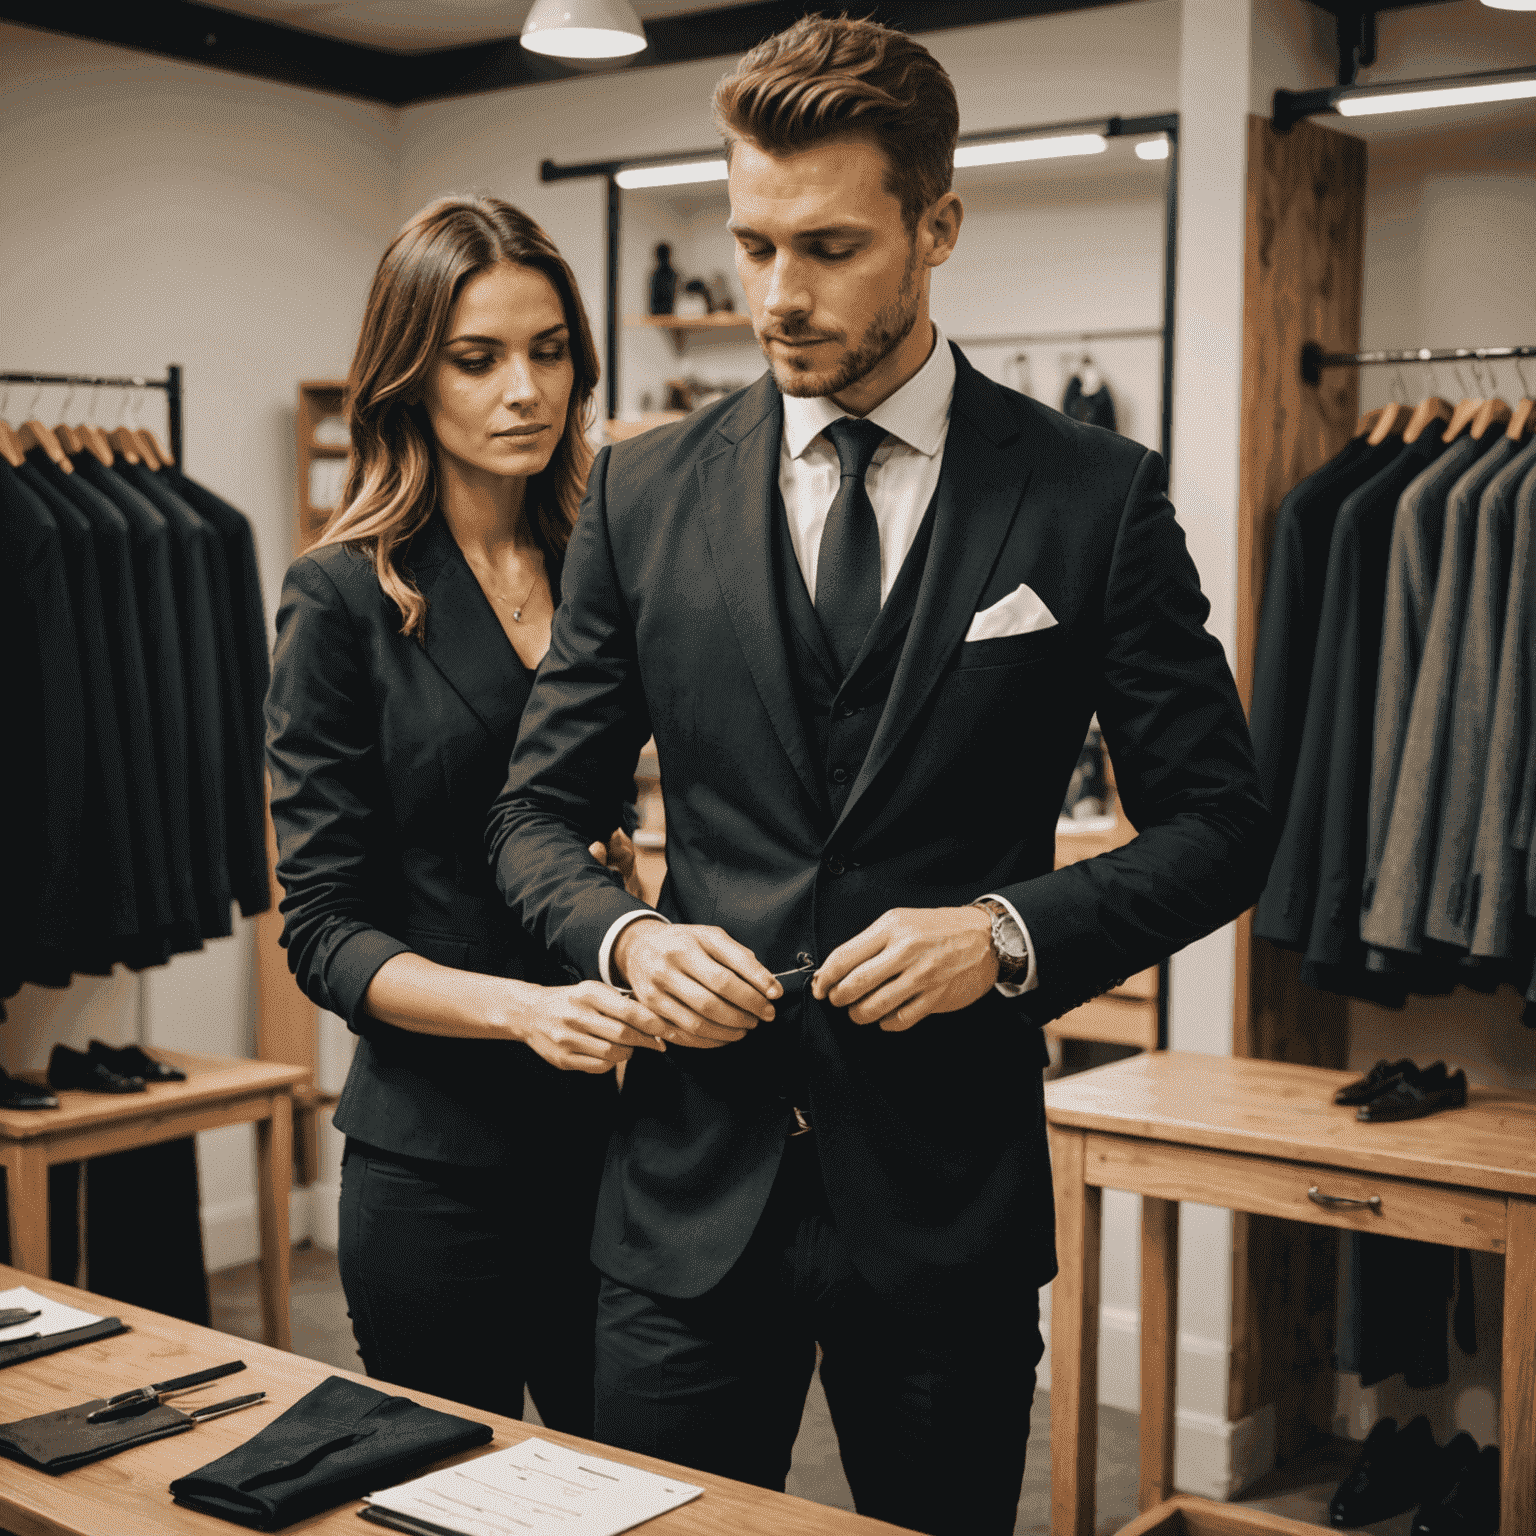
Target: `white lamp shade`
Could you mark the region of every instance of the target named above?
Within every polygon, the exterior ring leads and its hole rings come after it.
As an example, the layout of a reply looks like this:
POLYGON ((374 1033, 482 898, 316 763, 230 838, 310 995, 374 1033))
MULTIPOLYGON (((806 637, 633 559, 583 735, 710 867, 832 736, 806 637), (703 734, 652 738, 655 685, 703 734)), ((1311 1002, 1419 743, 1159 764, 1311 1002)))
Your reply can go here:
POLYGON ((561 58, 582 59, 617 58, 637 53, 647 46, 643 26, 628 0, 536 0, 524 23, 521 34, 522 45, 534 52, 561 58))

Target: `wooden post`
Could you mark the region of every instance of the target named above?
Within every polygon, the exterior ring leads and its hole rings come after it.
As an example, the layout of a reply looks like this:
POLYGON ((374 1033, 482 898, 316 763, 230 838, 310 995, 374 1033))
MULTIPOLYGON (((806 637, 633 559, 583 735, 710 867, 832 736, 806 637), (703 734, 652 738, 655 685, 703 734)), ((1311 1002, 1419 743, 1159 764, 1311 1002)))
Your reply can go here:
POLYGON ((1083 1131, 1052 1128, 1049 1133, 1055 1201, 1059 1270, 1052 1288, 1051 1337, 1052 1359, 1051 1394, 1052 1536, 1095 1536, 1099 1312, 1102 1190, 1085 1182, 1085 1137, 1083 1131))
POLYGON ((1140 1475, 1138 1508, 1146 1511, 1173 1494, 1178 1336, 1179 1203, 1146 1196, 1142 1197, 1140 1351, 1140 1475))

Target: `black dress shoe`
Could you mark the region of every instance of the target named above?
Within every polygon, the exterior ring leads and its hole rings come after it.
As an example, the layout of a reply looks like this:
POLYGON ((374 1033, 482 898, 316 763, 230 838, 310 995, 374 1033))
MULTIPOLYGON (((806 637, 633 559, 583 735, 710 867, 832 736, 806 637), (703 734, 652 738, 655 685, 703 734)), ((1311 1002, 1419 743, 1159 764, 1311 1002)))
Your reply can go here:
POLYGON ((187 1074, 151 1056, 136 1044, 114 1049, 99 1041, 92 1040, 89 1045, 88 1056, 91 1061, 99 1061, 110 1070, 124 1076, 136 1076, 148 1083, 186 1081, 187 1074))
POLYGON ((0 1109, 11 1109, 26 1110, 59 1108, 59 1100, 47 1088, 31 1082, 13 1078, 0 1067, 0 1109))
POLYGON ((1363 1076, 1341 1088, 1334 1094, 1334 1103, 1341 1105, 1359 1105, 1369 1102, 1404 1077, 1418 1072, 1414 1062, 1407 1058, 1392 1062, 1381 1059, 1363 1076))
POLYGON ((93 1061, 85 1054, 57 1044, 50 1055, 47 1077, 50 1085, 60 1089, 77 1089, 106 1094, 123 1094, 144 1091, 146 1085, 142 1077, 121 1075, 98 1061, 93 1061))
POLYGON ((1427 1418, 1419 1415, 1400 1431, 1392 1418, 1380 1419, 1370 1432, 1354 1466, 1335 1492, 1329 1504, 1329 1521, 1334 1527, 1353 1528, 1381 1520, 1419 1505, 1425 1496, 1427 1479, 1435 1463, 1437 1450, 1427 1418))
POLYGON ((1357 1120, 1369 1122, 1401 1121, 1424 1117, 1442 1109, 1464 1107, 1467 1101, 1467 1084, 1464 1071, 1459 1069, 1453 1074, 1446 1076, 1443 1063, 1437 1063, 1414 1079, 1405 1077, 1372 1101, 1359 1107, 1356 1112, 1357 1120))
POLYGON ((1434 1504, 1426 1503, 1416 1514, 1411 1530, 1413 1536, 1491 1536, 1499 1530, 1500 1500, 1500 1460, 1498 1446, 1484 1448, 1451 1487, 1434 1504))
POLYGON ((1434 1536, 1435 1526, 1430 1521, 1434 1511, 1466 1478, 1478 1462, 1478 1445, 1470 1434, 1461 1431, 1439 1450, 1433 1471, 1427 1482, 1423 1502, 1415 1516, 1411 1536, 1434 1536))

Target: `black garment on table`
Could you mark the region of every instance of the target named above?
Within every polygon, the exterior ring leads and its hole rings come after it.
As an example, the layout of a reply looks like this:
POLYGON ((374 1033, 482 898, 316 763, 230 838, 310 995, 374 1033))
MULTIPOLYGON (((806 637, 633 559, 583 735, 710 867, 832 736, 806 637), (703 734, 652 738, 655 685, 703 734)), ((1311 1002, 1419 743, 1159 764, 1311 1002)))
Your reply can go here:
POLYGON ((239 711, 231 705, 230 713, 243 724, 244 744, 239 749, 241 816, 231 823, 229 854, 232 885, 243 914, 249 918, 271 907, 271 889, 266 840, 266 794, 262 745, 265 733, 263 708, 270 677, 270 643, 254 538, 249 519, 232 505, 173 466, 163 470, 161 478, 213 527, 220 541, 231 599, 229 610, 239 684, 239 711))
MULTIPOLYGON (((138 915, 144 931, 153 933, 168 927, 172 920, 172 892, 167 863, 160 802, 160 780, 129 528, 123 514, 81 473, 66 474, 36 451, 28 458, 56 489, 69 496, 91 525, 95 541, 107 631, 112 638, 110 652, 122 734, 138 915)), ((101 962, 76 968, 105 971, 115 956, 103 955, 101 962)))
POLYGON ((723 1279, 702 1296, 681 1300, 644 1294, 605 1278, 599 1310, 596 1438, 601 1442, 782 1491, 819 1344, 821 1377, 858 1513, 933 1536, 1010 1536, 1015 1527, 1036 1371, 1043 1347, 1034 1295, 978 1296, 964 1307, 938 1314, 915 1313, 873 1289, 859 1273, 828 1204, 813 1133, 788 1140, 765 1210, 743 1254, 723 1279))
POLYGON ((471 1168, 396 1156, 348 1139, 343 1159, 337 1262, 365 1373, 401 1389, 425 1392, 471 1408, 521 1420, 525 1385, 545 1426, 590 1439, 593 1433, 593 1337, 599 1276, 588 1255, 595 1199, 606 1147, 600 1136, 545 1146, 536 1177, 510 1180, 507 1167, 471 1168))
POLYGON ((1064 413, 1075 420, 1114 431, 1116 427, 1116 414, 1112 396, 1107 383, 1102 381, 1097 390, 1090 394, 1084 392, 1081 376, 1074 373, 1066 388, 1061 408, 1064 413))
POLYGON ((229 601, 225 593, 221 607, 214 576, 215 562, 223 573, 221 553, 214 530, 148 469, 119 459, 114 472, 147 499, 165 519, 170 535, 171 566, 182 646, 183 682, 186 687, 193 839, 193 868, 198 897, 200 935, 204 939, 228 936, 232 931, 226 804, 225 697, 233 707, 238 698, 232 638, 227 631, 229 601))
POLYGON ((23 464, 17 473, 47 507, 60 532, 70 590, 86 714, 79 890, 69 959, 73 968, 77 945, 108 944, 139 929, 127 775, 111 647, 105 622, 102 585, 92 525, 85 515, 31 463, 23 464))
POLYGON ((1312 676, 1294 786, 1278 851, 1255 917, 1255 932, 1270 941, 1304 951, 1310 977, 1331 990, 1380 1002, 1402 1002, 1402 982, 1368 975, 1358 929, 1360 887, 1363 882, 1370 757, 1388 549, 1398 497, 1408 484, 1445 446, 1433 431, 1401 449, 1386 466, 1345 498, 1334 522, 1312 676))
POLYGON ((168 527, 165 518, 127 482, 86 453, 75 460, 75 472, 106 497, 127 521, 132 545, 137 600, 155 739, 155 758, 160 774, 160 805, 173 919, 160 945, 147 938, 141 940, 144 953, 127 962, 162 964, 170 952, 201 948, 197 896, 193 871, 193 842, 186 686, 183 677, 181 636, 171 570, 168 527))
POLYGON ((1354 438, 1333 458, 1294 487, 1283 499, 1276 514, 1257 637, 1250 723, 1261 781, 1271 811, 1282 823, 1287 812, 1300 750, 1323 600, 1329 550, 1335 517, 1344 499, 1392 461, 1402 444, 1394 438, 1372 448, 1364 438, 1354 438))
POLYGON ((0 996, 12 996, 27 979, 63 986, 69 975, 67 955, 77 902, 84 785, 85 701, 61 534, 47 508, 10 464, 0 460, 0 642, 5 653, 3 711, 12 743, 26 743, 27 750, 6 753, 6 804, 11 810, 11 872, 5 883, 4 938, 0 948, 0 996))
POLYGON ((95 1322, 81 1327, 41 1337, 19 1339, 0 1345, 0 1369, 91 1343, 127 1332, 128 1328, 116 1317, 102 1317, 95 1322))
POLYGON ((238 1449, 171 1483, 170 1491, 179 1505, 261 1530, 276 1530, 376 1490, 401 1483, 431 1463, 491 1441, 493 1428, 422 1406, 405 1397, 393 1397, 341 1377, 329 1377, 238 1449))

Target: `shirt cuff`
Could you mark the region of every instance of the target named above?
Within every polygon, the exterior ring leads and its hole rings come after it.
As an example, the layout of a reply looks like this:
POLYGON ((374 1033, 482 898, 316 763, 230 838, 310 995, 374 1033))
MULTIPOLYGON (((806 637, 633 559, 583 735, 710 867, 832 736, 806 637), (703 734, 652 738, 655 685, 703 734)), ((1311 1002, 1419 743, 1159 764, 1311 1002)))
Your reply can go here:
MULTIPOLYGON (((629 924, 642 919, 653 919, 669 922, 662 914, 652 908, 637 908, 622 915, 610 927, 600 947, 598 959, 599 974, 602 981, 611 986, 617 985, 610 972, 612 950, 619 935, 629 924)), ((1031 975, 1033 972, 1033 960, 1031 951, 1031 975)))
POLYGON ((1028 964, 1025 979, 1020 983, 996 983, 996 990, 1005 997, 1015 998, 1036 989, 1039 985, 1035 952, 1028 929, 1012 904, 999 894, 989 893, 981 899, 995 901, 1002 905, 1022 936, 1028 959, 1028 964))

